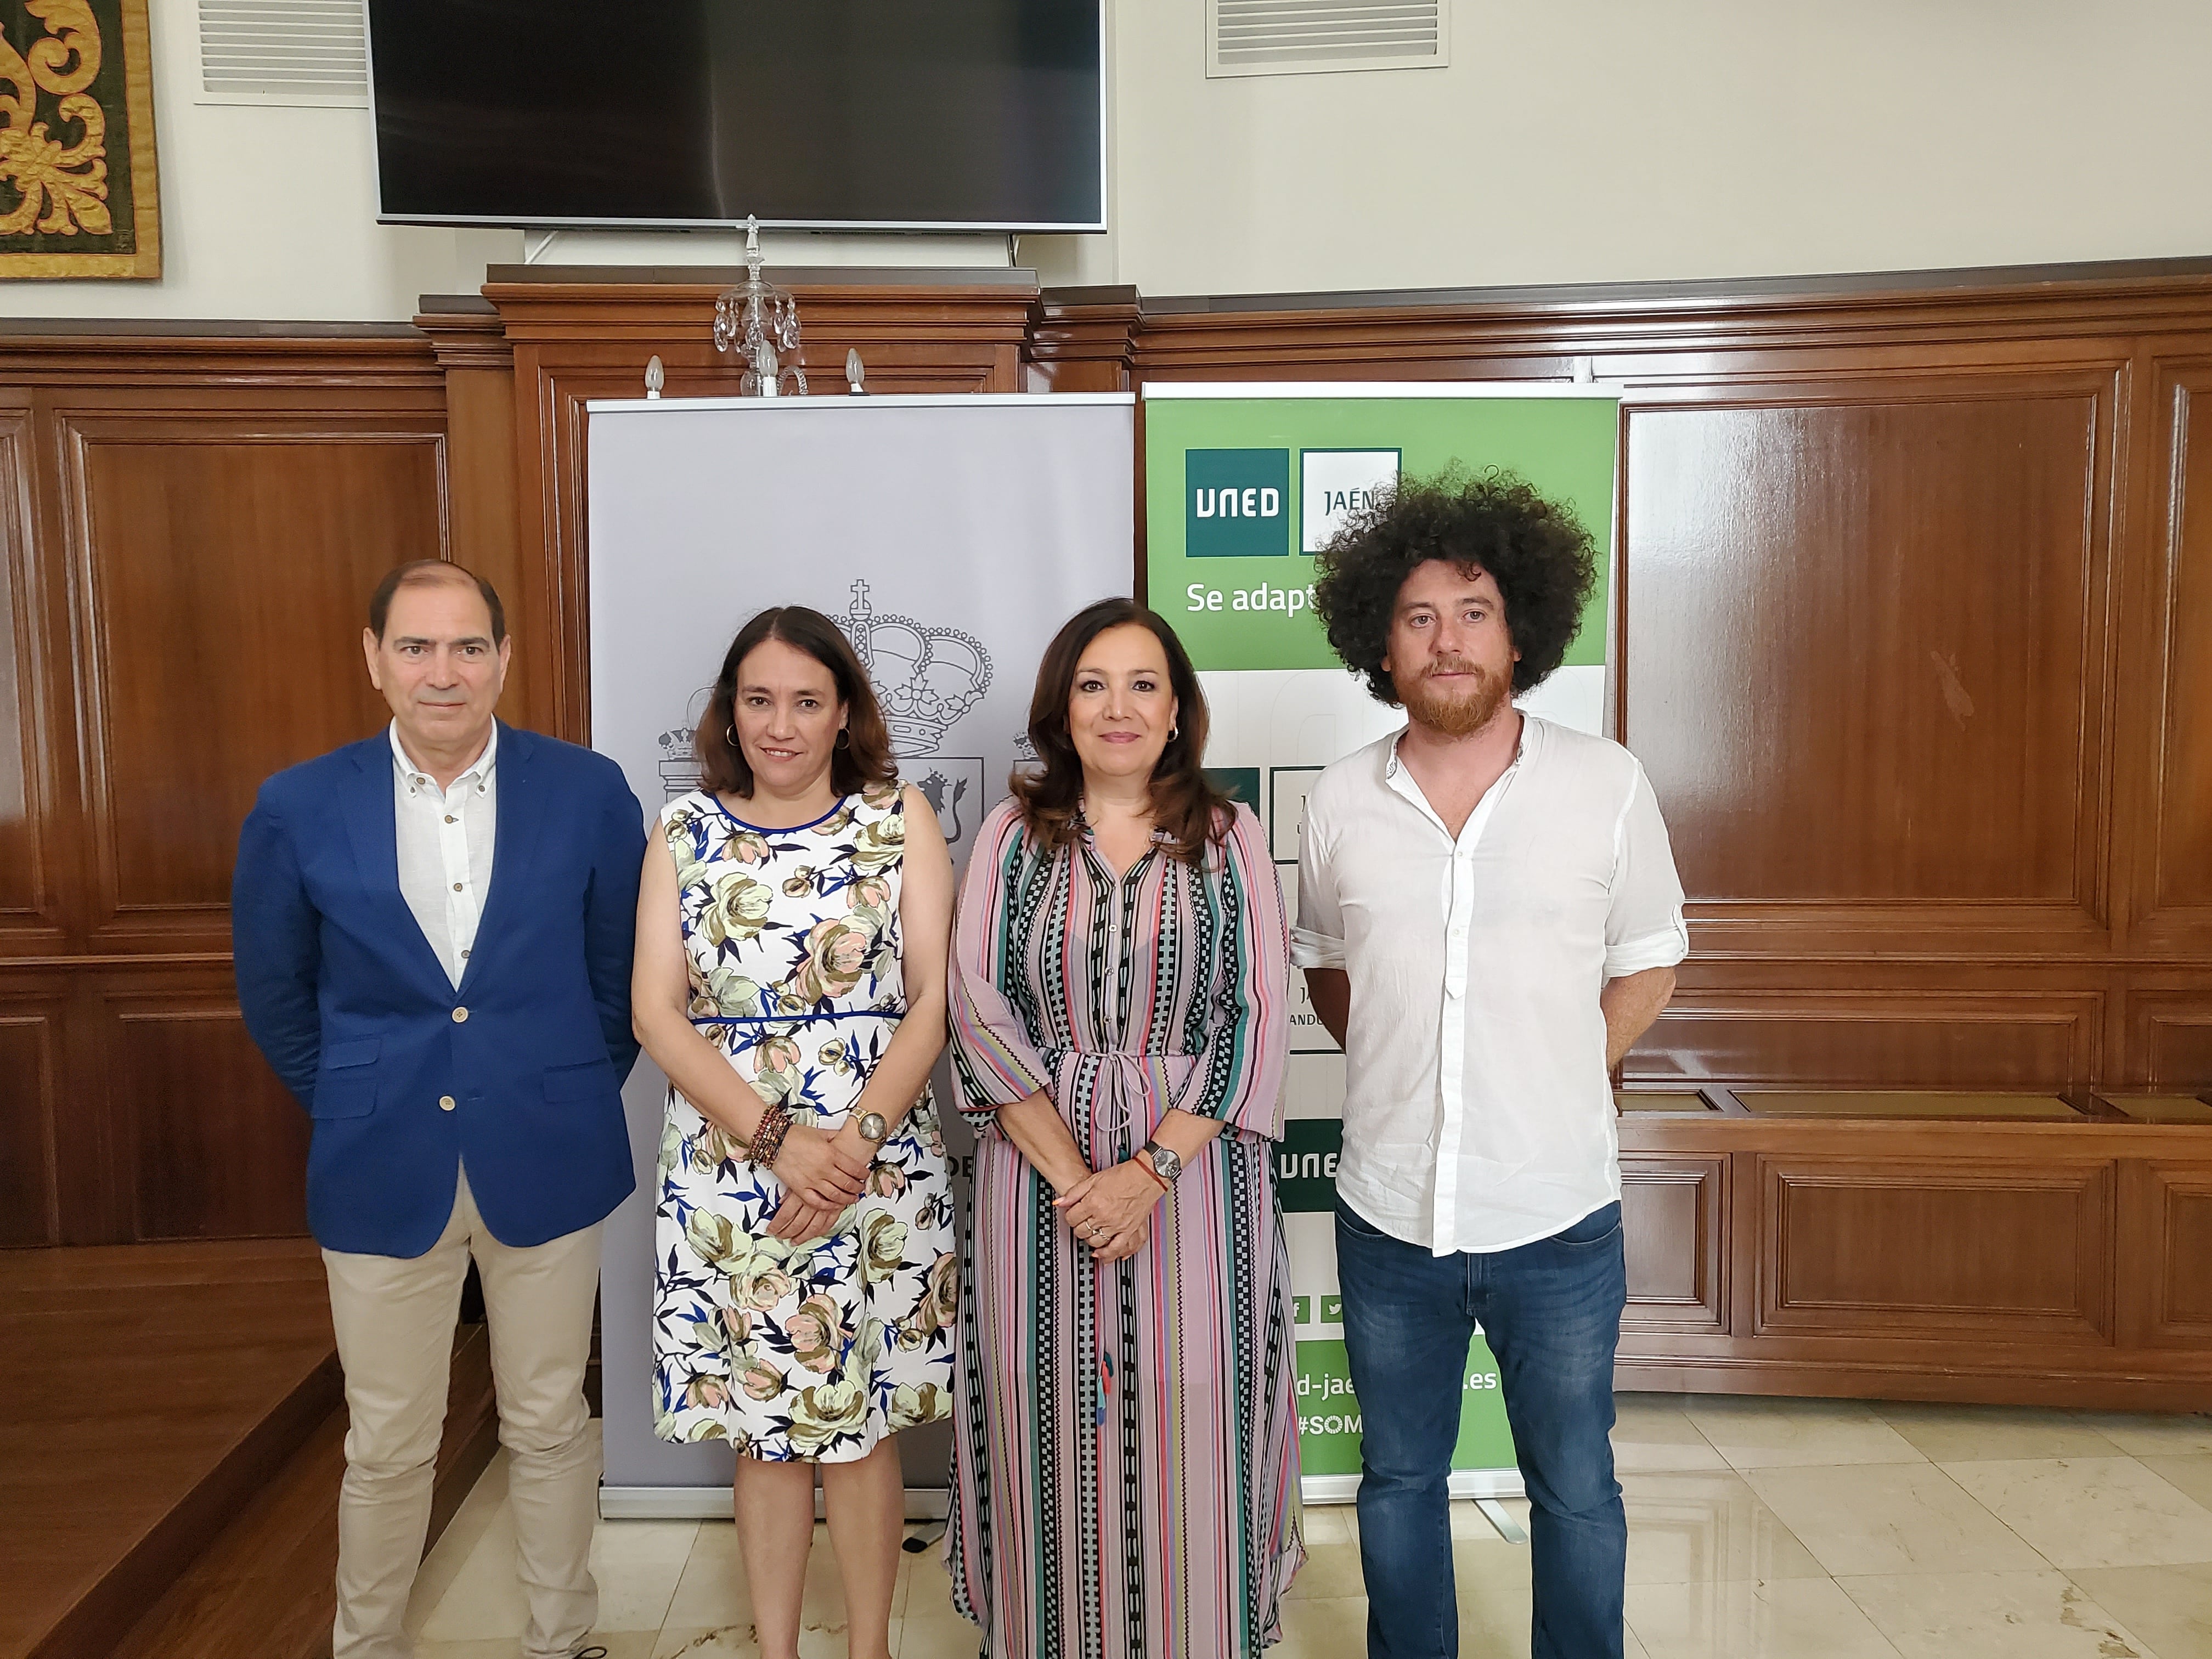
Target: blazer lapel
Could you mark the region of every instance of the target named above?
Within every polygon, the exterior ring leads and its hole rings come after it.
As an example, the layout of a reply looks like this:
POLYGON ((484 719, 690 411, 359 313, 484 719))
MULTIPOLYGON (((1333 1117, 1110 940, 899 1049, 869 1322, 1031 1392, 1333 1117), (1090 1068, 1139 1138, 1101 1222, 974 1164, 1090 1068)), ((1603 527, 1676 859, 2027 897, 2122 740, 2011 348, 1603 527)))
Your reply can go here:
POLYGON ((493 872, 478 927, 477 945, 463 975, 460 990, 465 992, 501 929, 531 887, 529 874, 544 818, 533 765, 536 746, 533 734, 513 729, 501 721, 499 727, 496 816, 493 872))
POLYGON ((439 982, 448 983, 444 969, 399 888, 397 860, 394 763, 388 736, 380 736, 355 746, 353 771, 347 775, 342 788, 342 812, 362 881, 392 933, 410 941, 419 970, 439 982))

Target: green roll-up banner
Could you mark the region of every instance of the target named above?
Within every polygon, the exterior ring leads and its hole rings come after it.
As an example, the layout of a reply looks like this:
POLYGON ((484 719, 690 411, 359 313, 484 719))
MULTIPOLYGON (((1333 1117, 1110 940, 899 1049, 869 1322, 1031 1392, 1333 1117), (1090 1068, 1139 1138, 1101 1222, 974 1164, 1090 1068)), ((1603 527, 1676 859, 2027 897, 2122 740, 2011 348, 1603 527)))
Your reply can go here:
MULTIPOLYGON (((1299 823, 1306 789, 1325 765, 1403 725, 1399 711, 1375 702, 1331 653, 1310 607, 1315 554, 1348 518, 1400 477, 1505 470, 1576 512, 1599 544, 1601 577, 1564 667, 1521 702, 1528 711, 1586 732, 1602 732, 1620 418, 1617 391, 1589 386, 1455 383, 1255 385, 1152 384, 1143 394, 1147 602, 1176 626, 1201 675, 1213 720, 1206 760, 1218 781, 1252 805, 1267 828, 1294 921, 1299 823)), ((1357 1487, 1362 1407, 1349 1386, 1331 1219, 1344 1085, 1344 1057, 1316 1020, 1293 970, 1293 1036, 1279 1181, 1292 1259, 1303 1466, 1309 1501, 1348 1500, 1357 1487)), ((1480 1336, 1471 1345, 1452 1490, 1459 1497, 1504 1496, 1521 1490, 1494 1360, 1480 1336)))

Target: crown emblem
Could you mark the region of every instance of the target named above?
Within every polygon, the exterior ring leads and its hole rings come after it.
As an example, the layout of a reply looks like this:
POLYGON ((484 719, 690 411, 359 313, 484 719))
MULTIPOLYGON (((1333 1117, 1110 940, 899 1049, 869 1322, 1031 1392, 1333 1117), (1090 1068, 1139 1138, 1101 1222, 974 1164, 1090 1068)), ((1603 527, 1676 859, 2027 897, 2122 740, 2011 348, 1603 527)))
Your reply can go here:
POLYGON ((873 611, 867 581, 852 583, 853 601, 845 616, 834 619, 852 644, 877 691, 896 753, 908 757, 935 754, 953 726, 986 695, 992 682, 993 659, 978 639, 957 628, 925 626, 908 617, 873 611))

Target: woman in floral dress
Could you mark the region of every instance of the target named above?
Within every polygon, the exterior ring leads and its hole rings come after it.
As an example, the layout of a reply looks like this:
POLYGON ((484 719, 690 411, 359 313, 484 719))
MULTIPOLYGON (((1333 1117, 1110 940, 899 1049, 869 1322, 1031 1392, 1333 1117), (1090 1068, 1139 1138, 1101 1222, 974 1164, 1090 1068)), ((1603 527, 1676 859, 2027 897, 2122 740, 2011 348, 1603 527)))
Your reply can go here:
POLYGON ((738 1454, 733 1503, 763 1656, 795 1656, 817 1468, 845 1589, 854 1659, 884 1659, 903 1516, 903 1480, 893 1434, 949 1415, 957 1287, 953 1199, 927 1076, 943 1047, 951 872, 943 837, 927 801, 896 781, 887 732, 866 675, 842 635, 818 611, 787 606, 757 616, 732 642, 696 739, 705 787, 669 805, 645 858, 632 999, 641 1041, 672 1079, 659 1164, 653 1378, 656 1433, 672 1441, 726 1440, 738 1454))

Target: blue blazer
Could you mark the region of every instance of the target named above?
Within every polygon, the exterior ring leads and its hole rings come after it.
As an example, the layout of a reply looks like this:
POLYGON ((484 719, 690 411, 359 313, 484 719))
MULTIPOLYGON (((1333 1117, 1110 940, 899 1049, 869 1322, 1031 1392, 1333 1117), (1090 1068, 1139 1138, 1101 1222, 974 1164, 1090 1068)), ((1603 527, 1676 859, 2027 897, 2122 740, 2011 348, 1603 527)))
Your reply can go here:
POLYGON ((620 1091, 639 1051, 630 1024, 629 982, 644 834, 641 809, 617 765, 597 753, 500 724, 494 866, 474 951, 456 989, 398 886, 393 758, 386 732, 276 774, 264 782, 241 832, 232 907, 236 980, 246 1024, 264 1055, 314 1120, 307 1179, 309 1225, 322 1246, 341 1251, 414 1258, 434 1244, 450 1218, 462 1160, 483 1221, 503 1244, 532 1246, 600 1221, 635 1185, 620 1091))

